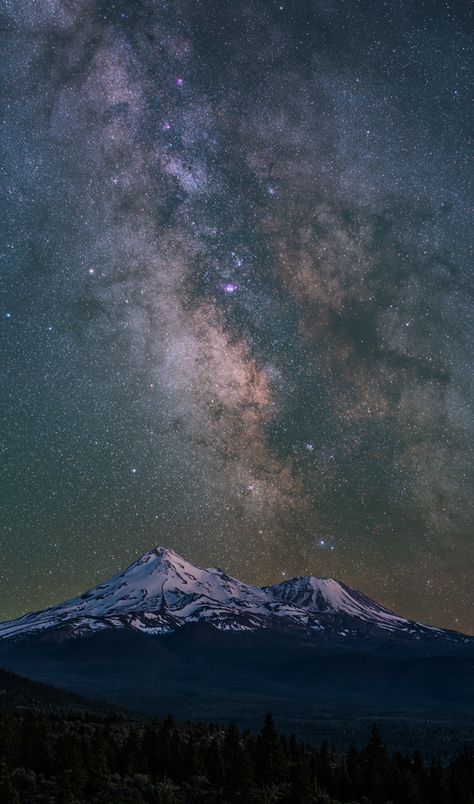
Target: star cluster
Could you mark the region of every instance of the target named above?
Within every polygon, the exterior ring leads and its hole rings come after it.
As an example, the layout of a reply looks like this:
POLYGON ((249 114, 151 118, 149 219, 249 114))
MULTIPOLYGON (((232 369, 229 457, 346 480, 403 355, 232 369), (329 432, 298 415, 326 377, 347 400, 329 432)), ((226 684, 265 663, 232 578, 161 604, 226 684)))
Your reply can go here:
POLYGON ((82 591, 155 544, 164 544, 205 565, 218 565, 250 582, 263 583, 298 574, 338 576, 406 616, 468 631, 473 629, 473 279, 470 248, 472 198, 470 86, 472 15, 468 4, 384 0, 375 8, 372 2, 240 0, 228 4, 204 0, 2 0, 2 231, 0 272, 2 361, 1 432, 2 564, 0 570, 0 613, 3 619, 82 591))

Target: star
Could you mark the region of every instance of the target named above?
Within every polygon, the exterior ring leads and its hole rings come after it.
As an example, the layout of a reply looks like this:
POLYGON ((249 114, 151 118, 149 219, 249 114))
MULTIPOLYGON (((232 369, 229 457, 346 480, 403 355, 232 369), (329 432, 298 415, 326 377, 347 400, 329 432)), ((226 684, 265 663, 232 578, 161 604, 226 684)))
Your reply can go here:
POLYGON ((268 4, 242 0, 237 15, 232 4, 202 4, 197 15, 193 3, 146 4, 120 0, 88 15, 85 3, 9 3, 5 5, 1 182, 5 204, 0 245, 2 312, 2 503, 8 528, 2 540, 2 563, 9 580, 0 579, 0 618, 59 601, 149 549, 155 537, 198 564, 222 567, 256 585, 299 573, 337 576, 415 619, 472 630, 472 582, 466 569, 474 560, 472 535, 473 353, 468 336, 473 330, 470 199, 470 116, 463 99, 469 91, 469 14, 440 8, 428 17, 417 5, 389 21, 390 7, 375 15, 365 3, 268 4), (416 596, 430 578, 439 595, 416 596), (16 554, 29 556, 20 569, 16 554))

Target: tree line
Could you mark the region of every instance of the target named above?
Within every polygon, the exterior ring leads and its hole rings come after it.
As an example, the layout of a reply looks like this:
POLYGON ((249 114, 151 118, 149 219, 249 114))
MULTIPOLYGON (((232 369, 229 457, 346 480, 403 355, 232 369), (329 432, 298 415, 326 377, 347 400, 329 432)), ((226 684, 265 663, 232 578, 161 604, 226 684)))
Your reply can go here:
POLYGON ((278 733, 272 717, 268 714, 259 733, 241 732, 232 722, 226 729, 208 724, 176 724, 172 718, 145 723, 130 721, 119 716, 104 717, 80 713, 58 714, 26 711, 0 712, 0 804, 38 804, 56 802, 60 804, 150 804, 271 804, 388 804, 474 804, 474 754, 467 747, 446 765, 435 759, 427 762, 419 752, 410 756, 388 752, 375 725, 363 749, 350 748, 344 753, 332 751, 326 743, 316 747, 278 733))

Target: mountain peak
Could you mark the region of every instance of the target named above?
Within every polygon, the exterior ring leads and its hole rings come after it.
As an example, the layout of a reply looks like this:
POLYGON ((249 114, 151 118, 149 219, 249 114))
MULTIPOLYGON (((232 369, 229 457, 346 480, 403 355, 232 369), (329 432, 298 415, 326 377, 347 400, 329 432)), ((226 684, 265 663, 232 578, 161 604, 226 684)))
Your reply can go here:
POLYGON ((142 580, 146 575, 151 576, 157 573, 165 574, 173 571, 182 572, 190 572, 197 571, 201 568, 196 567, 170 548, 163 546, 156 546, 142 555, 126 568, 120 575, 128 578, 139 573, 142 580))
POLYGON ((337 580, 312 576, 300 576, 272 586, 254 587, 231 577, 218 568, 205 568, 194 565, 169 548, 159 545, 144 554, 122 572, 75 598, 40 612, 28 614, 14 621, 0 624, 0 638, 43 632, 59 634, 61 638, 73 638, 104 629, 129 628, 152 635, 172 632, 186 624, 200 622, 224 630, 294 629, 307 633, 335 633, 343 637, 349 634, 388 633, 395 632, 407 638, 434 637, 457 639, 463 637, 406 620, 389 611, 353 588, 337 580))
POLYGON ((314 576, 298 576, 298 577, 284 581, 272 587, 273 595, 281 600, 306 609, 313 612, 335 612, 357 617, 364 620, 378 621, 379 626, 388 627, 397 623, 407 623, 407 621, 370 599, 354 588, 340 581, 330 578, 321 578, 314 576))
POLYGON ((150 560, 156 558, 163 560, 173 561, 176 560, 184 561, 184 559, 171 549, 164 546, 159 545, 146 552, 133 563, 145 563, 150 560))

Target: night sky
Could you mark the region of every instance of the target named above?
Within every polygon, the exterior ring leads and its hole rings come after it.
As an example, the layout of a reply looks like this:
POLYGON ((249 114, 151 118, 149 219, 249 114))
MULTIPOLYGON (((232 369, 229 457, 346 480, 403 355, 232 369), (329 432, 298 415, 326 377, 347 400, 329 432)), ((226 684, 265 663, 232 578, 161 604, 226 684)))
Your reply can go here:
POLYGON ((169 546, 196 563, 222 567, 243 580, 263 584, 302 573, 338 577, 406 616, 474 633, 474 455, 474 275, 471 262, 472 176, 470 41, 473 33, 471 3, 393 0, 0 0, 2 41, 0 338, 1 342, 0 438, 0 620, 57 602, 96 584, 157 544, 169 546))

